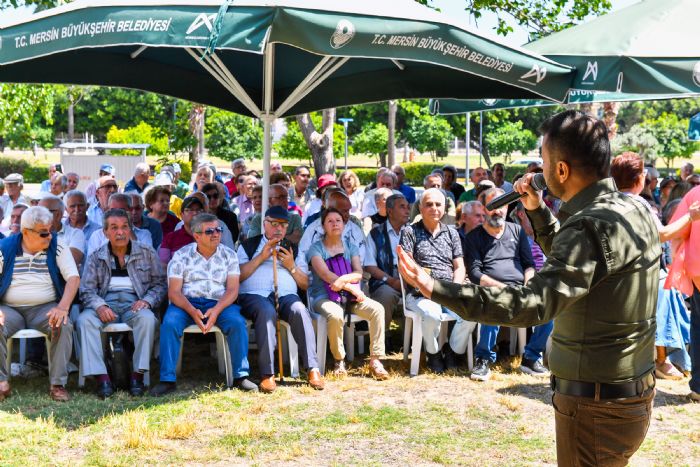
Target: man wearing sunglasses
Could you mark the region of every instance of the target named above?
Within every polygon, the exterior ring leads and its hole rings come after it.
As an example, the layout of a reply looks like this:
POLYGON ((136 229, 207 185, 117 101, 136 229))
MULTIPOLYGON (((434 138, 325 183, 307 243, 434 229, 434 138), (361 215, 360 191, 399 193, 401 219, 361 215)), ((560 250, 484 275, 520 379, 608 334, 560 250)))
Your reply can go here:
MULTIPOLYGON (((302 228, 302 218, 298 213, 291 211, 289 215, 287 230, 284 238, 296 247, 301 239, 303 231, 302 228)), ((282 184, 274 184, 270 186, 268 202, 269 207, 278 206, 288 211, 288 205, 289 197, 287 189, 282 184)), ((249 238, 261 235, 261 224, 260 220, 262 216, 259 214, 255 214, 250 222, 251 227, 248 233, 249 238)))
MULTIPOLYGON (((308 288, 308 276, 295 267, 292 248, 281 246, 288 228, 290 214, 285 207, 273 206, 266 211, 263 224, 263 235, 258 235, 245 240, 238 249, 238 257, 241 273, 241 284, 239 300, 243 316, 253 321, 258 345, 258 362, 261 379, 260 388, 263 392, 272 393, 276 388, 274 377, 274 353, 276 346, 276 324, 277 314, 290 325, 292 334, 299 347, 301 361, 308 373, 308 381, 312 388, 319 390, 324 389, 324 381, 319 371, 316 355, 315 335, 309 313, 297 294, 297 287, 308 288), (272 254, 276 249, 278 258, 277 265, 278 312, 275 309, 275 291, 273 281, 273 261, 272 254)), ((281 189, 281 193, 287 194, 287 190, 281 189)))
POLYGON ((0 241, 0 338, 0 401, 10 395, 10 387, 8 381, 10 369, 7 364, 7 338, 20 330, 28 328, 35 329, 48 335, 51 341, 50 350, 50 397, 56 401, 68 401, 70 397, 65 387, 68 377, 68 367, 72 346, 73 326, 69 318, 69 309, 78 289, 80 280, 75 262, 68 247, 51 234, 52 215, 45 207, 29 207, 21 216, 21 232, 0 241))
POLYGON ((181 348, 180 340, 186 327, 195 323, 203 333, 209 332, 215 325, 219 327, 228 341, 234 377, 234 388, 246 391, 257 391, 258 387, 247 379, 249 368, 247 357, 248 347, 248 336, 246 322, 240 313, 240 307, 234 304, 239 291, 239 263, 235 252, 221 243, 222 228, 216 216, 209 214, 198 214, 191 222, 191 227, 196 243, 186 245, 176 253, 168 265, 168 296, 170 303, 162 322, 160 333, 160 382, 150 393, 157 397, 176 391, 176 367, 181 348))
POLYGON ((87 215, 89 220, 98 224, 101 225, 103 220, 103 214, 109 209, 108 204, 110 196, 118 191, 118 184, 112 175, 106 175, 100 177, 97 182, 97 186, 95 194, 95 202, 88 208, 87 215))

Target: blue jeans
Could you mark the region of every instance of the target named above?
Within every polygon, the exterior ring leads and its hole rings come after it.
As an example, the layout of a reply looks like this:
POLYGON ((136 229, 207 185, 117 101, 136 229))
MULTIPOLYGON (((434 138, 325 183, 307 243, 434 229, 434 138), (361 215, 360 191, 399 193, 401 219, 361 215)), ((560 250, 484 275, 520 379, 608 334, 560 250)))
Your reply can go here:
POLYGON ((689 385, 691 390, 697 393, 700 393, 700 291, 694 287, 693 294, 690 299, 691 322, 690 325, 690 355, 692 364, 691 377, 689 385))
POLYGON ((553 327, 553 321, 549 322, 535 327, 530 339, 524 350, 524 358, 534 361, 541 360, 544 352, 546 348, 546 344, 550 334, 551 334, 553 327))
POLYGON ((479 359, 489 360, 492 364, 496 361, 497 355, 493 348, 495 347, 498 333, 500 328, 500 326, 487 325, 481 324, 480 335, 478 343, 475 349, 475 357, 479 359))
MULTIPOLYGON (((160 336, 160 382, 176 382, 176 369, 180 351, 180 340, 186 327, 195 323, 192 317, 185 311, 174 305, 170 304, 166 311, 161 327, 160 336)), ((219 315, 215 323, 221 330, 227 339, 231 356, 234 378, 241 378, 249 375, 249 365, 247 357, 248 347, 248 335, 245 319, 240 315, 240 306, 233 304, 225 308, 219 315)), ((188 298, 188 301, 196 308, 204 313, 217 304, 216 300, 201 298, 188 298)))

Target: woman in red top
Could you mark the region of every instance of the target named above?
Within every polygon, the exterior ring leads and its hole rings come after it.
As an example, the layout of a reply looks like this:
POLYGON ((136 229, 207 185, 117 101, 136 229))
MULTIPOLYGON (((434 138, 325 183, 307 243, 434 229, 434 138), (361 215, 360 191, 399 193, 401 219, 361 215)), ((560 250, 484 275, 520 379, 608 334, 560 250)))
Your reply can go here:
POLYGON ((176 226, 180 220, 173 214, 169 211, 171 192, 166 186, 155 186, 147 191, 145 197, 145 204, 148 211, 148 217, 160 222, 164 238, 169 233, 174 231, 176 226))

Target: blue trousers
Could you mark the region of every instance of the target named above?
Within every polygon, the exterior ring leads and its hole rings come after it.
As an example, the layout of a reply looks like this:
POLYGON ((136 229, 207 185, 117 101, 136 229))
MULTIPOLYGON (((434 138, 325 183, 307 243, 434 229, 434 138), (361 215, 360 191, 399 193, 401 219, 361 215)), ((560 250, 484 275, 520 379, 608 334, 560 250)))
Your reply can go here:
POLYGON ((689 385, 691 390, 697 393, 700 393, 700 291, 694 287, 693 294, 690 299, 691 318, 690 329, 690 355, 692 364, 691 377, 689 385))
MULTIPOLYGON (((174 305, 170 304, 166 311, 160 330, 160 382, 176 382, 176 369, 180 351, 180 340, 186 327, 195 323, 192 317, 185 311, 174 305)), ((231 356, 234 378, 241 378, 249 375, 249 365, 247 357, 248 347, 248 337, 245 319, 241 316, 239 305, 232 304, 225 308, 219 315, 215 323, 221 330, 227 339, 231 356)), ((216 300, 201 298, 188 298, 188 301, 195 307, 204 313, 217 304, 216 300)))
MULTIPOLYGON (((238 300, 242 308, 241 312, 244 317, 253 321, 258 347, 258 363, 260 376, 274 375, 274 352, 277 344, 276 335, 276 320, 277 316, 274 306, 274 294, 267 297, 253 294, 240 294, 238 300)), ((292 335, 297 343, 302 364, 305 369, 318 368, 316 353, 316 340, 312 322, 309 312, 296 294, 289 294, 279 298, 280 317, 290 325, 292 335)))
MULTIPOLYGON (((480 332, 480 338, 475 350, 475 357, 478 358, 488 360, 492 363, 496 361, 497 355, 493 349, 495 346, 500 326, 482 325, 480 332)), ((547 340, 553 328, 553 321, 548 323, 536 326, 529 342, 525 348, 524 357, 531 360, 540 360, 545 349, 547 340)))

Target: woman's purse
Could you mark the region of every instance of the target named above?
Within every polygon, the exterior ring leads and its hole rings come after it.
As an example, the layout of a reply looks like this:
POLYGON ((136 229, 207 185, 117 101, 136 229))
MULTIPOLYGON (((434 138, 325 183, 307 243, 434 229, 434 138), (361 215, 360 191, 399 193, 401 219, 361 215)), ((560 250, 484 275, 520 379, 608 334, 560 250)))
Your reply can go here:
MULTIPOLYGON (((352 302, 356 302, 357 301, 355 296, 346 290, 335 291, 331 289, 331 284, 325 283, 323 284, 328 295, 329 300, 333 301, 342 305, 349 324, 350 324, 350 314, 348 305, 352 302)), ((339 277, 347 274, 352 273, 352 267, 350 261, 344 257, 342 253, 341 253, 325 260, 328 269, 339 277)))

